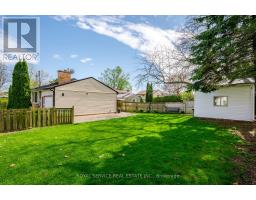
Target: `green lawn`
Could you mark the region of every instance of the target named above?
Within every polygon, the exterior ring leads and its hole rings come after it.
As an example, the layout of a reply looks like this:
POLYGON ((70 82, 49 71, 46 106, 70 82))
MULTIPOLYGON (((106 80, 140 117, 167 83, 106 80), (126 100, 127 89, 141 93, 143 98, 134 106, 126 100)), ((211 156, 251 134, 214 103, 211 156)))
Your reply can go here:
POLYGON ((155 114, 140 114, 130 117, 71 125, 64 125, 52 127, 40 128, 0 136, 0 184, 231 184, 239 178, 239 170, 231 160, 241 154, 235 146, 243 142, 236 136, 232 135, 229 131, 191 117, 187 115, 155 114))

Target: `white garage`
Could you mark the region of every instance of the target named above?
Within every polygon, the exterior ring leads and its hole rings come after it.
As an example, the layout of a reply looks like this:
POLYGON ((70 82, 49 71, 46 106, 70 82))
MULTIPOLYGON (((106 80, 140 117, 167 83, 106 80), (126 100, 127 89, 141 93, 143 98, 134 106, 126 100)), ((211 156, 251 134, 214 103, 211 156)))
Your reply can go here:
POLYGON ((110 88, 93 78, 88 78, 83 80, 55 87, 55 107, 60 108, 70 107, 74 106, 75 114, 76 115, 101 114, 104 113, 111 113, 116 112, 117 108, 117 92, 110 88))
POLYGON ((238 79, 227 85, 223 85, 220 89, 209 93, 195 92, 194 109, 194 116, 198 117, 207 118, 212 118, 233 120, 250 121, 254 121, 255 119, 256 108, 255 107, 255 87, 253 79, 247 78, 249 79, 238 79))
POLYGON ((58 82, 38 87, 32 90, 32 103, 34 106, 47 108, 51 107, 62 108, 70 108, 74 106, 74 111, 76 116, 83 115, 97 114, 110 113, 115 113, 117 110, 117 92, 113 89, 96 79, 92 77, 84 78, 86 79, 75 80, 71 79, 67 71, 58 71, 58 82))

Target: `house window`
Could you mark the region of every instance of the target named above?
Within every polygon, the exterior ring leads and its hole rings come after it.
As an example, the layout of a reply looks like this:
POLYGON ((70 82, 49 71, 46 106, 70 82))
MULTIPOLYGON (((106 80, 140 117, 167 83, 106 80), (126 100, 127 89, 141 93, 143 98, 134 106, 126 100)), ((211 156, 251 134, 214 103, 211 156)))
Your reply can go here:
POLYGON ((64 93, 62 93, 62 96, 64 96, 64 93))
POLYGON ((214 106, 222 106, 220 107, 228 106, 228 97, 226 96, 215 96, 214 99, 214 106))
POLYGON ((38 98, 38 93, 36 92, 34 92, 34 102, 37 103, 38 101, 37 102, 38 98))

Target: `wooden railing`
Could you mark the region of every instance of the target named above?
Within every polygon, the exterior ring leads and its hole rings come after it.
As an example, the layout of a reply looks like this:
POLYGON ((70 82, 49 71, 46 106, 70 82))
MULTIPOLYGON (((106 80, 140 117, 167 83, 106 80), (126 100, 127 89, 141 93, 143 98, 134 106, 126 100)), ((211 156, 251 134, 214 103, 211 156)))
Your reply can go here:
POLYGON ((29 129, 34 127, 38 127, 51 126, 59 124, 70 124, 74 122, 74 108, 48 108, 50 109, 45 108, 41 109, 37 109, 6 109, 0 110, 0 132, 5 132, 22 130, 29 129))

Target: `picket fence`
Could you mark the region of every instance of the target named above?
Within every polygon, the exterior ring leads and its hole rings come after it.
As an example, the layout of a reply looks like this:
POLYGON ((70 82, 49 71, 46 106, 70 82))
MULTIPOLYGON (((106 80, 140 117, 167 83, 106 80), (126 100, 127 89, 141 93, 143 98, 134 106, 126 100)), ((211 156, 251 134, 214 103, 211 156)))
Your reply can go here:
POLYGON ((69 124, 74 122, 74 107, 70 108, 41 108, 33 109, 35 108, 29 109, 6 109, 0 110, 0 132, 5 132, 22 130, 29 129, 34 127, 38 127, 51 126, 59 124, 69 124))

